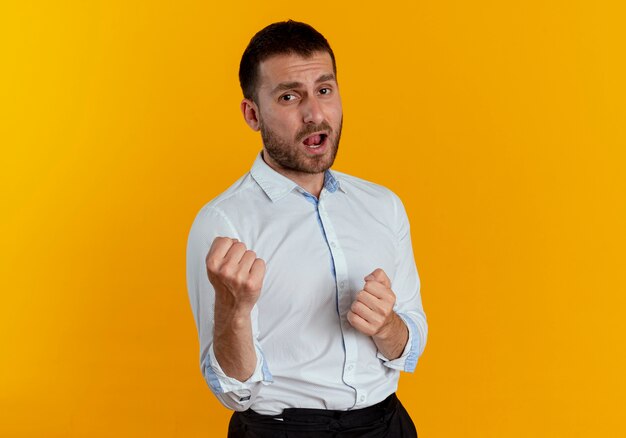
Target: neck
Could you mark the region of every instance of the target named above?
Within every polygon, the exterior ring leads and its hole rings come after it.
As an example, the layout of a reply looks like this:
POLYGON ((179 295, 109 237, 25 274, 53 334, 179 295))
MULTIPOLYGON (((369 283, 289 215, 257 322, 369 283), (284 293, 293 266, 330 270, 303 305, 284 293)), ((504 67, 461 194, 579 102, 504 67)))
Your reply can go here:
POLYGON ((263 160, 275 171, 288 178, 297 184, 311 194, 318 198, 319 198, 324 182, 325 172, 315 173, 308 173, 291 170, 282 167, 268 156, 265 152, 262 155, 263 160))

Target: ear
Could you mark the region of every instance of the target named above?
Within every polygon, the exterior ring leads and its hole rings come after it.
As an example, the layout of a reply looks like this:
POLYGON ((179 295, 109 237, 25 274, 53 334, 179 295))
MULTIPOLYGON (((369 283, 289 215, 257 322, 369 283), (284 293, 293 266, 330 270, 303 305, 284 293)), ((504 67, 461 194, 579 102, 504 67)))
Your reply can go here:
POLYGON ((251 99, 244 98, 241 103, 240 107, 245 121, 254 131, 259 131, 259 118, 258 116, 259 112, 258 107, 251 99))

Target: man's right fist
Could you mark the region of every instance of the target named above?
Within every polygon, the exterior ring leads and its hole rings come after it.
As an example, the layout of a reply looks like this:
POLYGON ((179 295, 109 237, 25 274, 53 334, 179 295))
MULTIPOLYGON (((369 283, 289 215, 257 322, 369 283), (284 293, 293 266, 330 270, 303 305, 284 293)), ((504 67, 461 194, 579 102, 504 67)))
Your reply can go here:
POLYGON ((206 262, 208 277, 216 292, 216 300, 220 300, 222 305, 227 305, 240 310, 251 311, 260 295, 265 273, 265 262, 257 257, 253 251, 248 250, 244 244, 236 239, 217 237, 213 242, 206 258, 206 262))

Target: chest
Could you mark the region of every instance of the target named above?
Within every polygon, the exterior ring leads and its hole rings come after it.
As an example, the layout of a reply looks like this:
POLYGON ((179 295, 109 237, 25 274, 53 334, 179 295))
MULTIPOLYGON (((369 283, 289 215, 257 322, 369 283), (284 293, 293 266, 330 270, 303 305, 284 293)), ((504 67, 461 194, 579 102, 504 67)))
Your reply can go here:
POLYGON ((324 306, 335 299, 338 278, 347 283, 347 290, 352 294, 363 287, 363 278, 377 268, 383 269, 393 282, 397 253, 397 243, 392 224, 383 213, 364 206, 347 202, 314 204, 297 198, 298 202, 286 202, 255 213, 254 226, 246 227, 246 235, 241 237, 247 245, 257 252, 257 256, 265 260, 267 268, 262 295, 274 305, 296 305, 305 308, 324 306))

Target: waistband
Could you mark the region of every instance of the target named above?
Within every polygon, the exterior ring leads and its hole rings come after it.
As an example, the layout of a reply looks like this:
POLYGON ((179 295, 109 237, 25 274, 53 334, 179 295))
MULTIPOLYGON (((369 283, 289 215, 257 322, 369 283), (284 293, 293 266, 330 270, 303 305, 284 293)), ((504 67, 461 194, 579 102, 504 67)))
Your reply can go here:
POLYGON ((343 411, 339 410, 310 409, 306 408, 285 408, 282 413, 277 415, 262 415, 250 409, 237 413, 241 421, 245 424, 266 429, 289 430, 331 430, 352 429, 356 427, 370 427, 380 424, 386 423, 395 412, 399 402, 394 393, 381 402, 366 408, 343 411))

